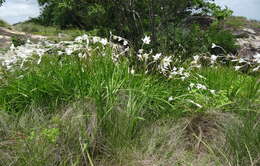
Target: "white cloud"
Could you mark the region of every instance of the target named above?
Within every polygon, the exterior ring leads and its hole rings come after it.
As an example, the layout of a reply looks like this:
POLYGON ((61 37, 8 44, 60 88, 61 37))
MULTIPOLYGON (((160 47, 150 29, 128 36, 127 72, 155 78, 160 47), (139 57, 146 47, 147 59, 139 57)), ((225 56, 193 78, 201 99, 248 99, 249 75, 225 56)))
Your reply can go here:
POLYGON ((24 21, 31 17, 37 17, 40 13, 40 9, 38 5, 37 0, 6 0, 6 1, 0 9, 0 18, 3 19, 9 23, 12 24, 19 22, 24 21))

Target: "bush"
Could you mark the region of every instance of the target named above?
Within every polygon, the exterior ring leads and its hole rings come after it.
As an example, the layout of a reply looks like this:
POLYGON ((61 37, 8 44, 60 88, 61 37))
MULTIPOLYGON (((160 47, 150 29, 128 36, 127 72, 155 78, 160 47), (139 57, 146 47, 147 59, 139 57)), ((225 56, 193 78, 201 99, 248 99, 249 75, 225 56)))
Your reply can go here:
POLYGON ((222 47, 226 52, 235 53, 237 51, 238 47, 238 45, 236 45, 236 40, 233 34, 228 30, 226 30, 220 27, 219 24, 213 24, 209 29, 207 32, 209 42, 210 46, 213 42, 214 43, 217 45, 222 47))
POLYGON ((15 47, 17 47, 25 44, 26 42, 26 38, 24 36, 18 35, 12 36, 12 40, 11 38, 13 44, 14 44, 15 47))
POLYGON ((160 33, 158 40, 159 49, 163 52, 173 53, 178 56, 184 61, 196 55, 207 53, 216 54, 223 53, 221 54, 231 53, 235 53, 238 47, 236 44, 235 38, 231 32, 227 30, 221 29, 218 24, 214 23, 216 24, 211 25, 208 29, 203 30, 199 25, 194 24, 189 27, 181 26, 177 27, 171 26, 166 29, 167 33, 164 32, 160 33), (213 43, 223 48, 217 52, 211 48, 213 43))

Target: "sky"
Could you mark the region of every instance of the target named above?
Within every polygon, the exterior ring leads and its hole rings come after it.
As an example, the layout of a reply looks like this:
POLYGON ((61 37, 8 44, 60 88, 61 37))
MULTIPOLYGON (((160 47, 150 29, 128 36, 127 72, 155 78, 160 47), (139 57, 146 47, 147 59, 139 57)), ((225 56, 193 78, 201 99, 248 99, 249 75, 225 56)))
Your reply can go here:
POLYGON ((11 24, 17 23, 23 21, 24 21, 31 17, 36 17, 39 15, 40 11, 37 1, 38 0, 6 0, 6 2, 0 8, 0 18, 6 21, 11 24))
MULTIPOLYGON (((6 1, 2 7, 0 7, 0 18, 3 19, 9 23, 12 24, 27 20, 28 18, 32 17, 36 17, 39 15, 40 11, 39 7, 37 3, 37 0, 6 0, 6 1)), ((222 6, 227 6, 233 10, 234 11, 234 15, 239 16, 244 16, 250 19, 253 19, 260 20, 260 0, 215 0, 216 3, 222 6)))
POLYGON ((244 16, 250 19, 260 20, 260 0, 215 0, 216 3, 222 6, 227 6, 234 11, 233 15, 240 16, 244 16))

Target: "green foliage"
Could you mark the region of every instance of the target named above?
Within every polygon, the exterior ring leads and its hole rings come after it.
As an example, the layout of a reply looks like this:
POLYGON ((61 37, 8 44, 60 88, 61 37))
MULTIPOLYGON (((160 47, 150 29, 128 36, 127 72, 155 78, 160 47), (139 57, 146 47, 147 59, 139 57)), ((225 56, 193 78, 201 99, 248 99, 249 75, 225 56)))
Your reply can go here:
POLYGON ((217 25, 212 25, 206 33, 207 33, 209 42, 208 44, 211 45, 213 43, 214 43, 219 46, 220 46, 227 52, 231 53, 235 53, 237 51, 238 47, 238 45, 236 45, 236 40, 231 31, 223 29, 224 28, 219 27, 219 25, 215 24, 217 25))
POLYGON ((231 16, 233 13, 233 11, 226 7, 223 9, 219 6, 214 3, 208 3, 208 11, 206 12, 213 13, 211 14, 219 20, 222 20, 226 18, 231 16))
POLYGON ((4 0, 0 0, 0 6, 6 1, 4 0))
POLYGON ((260 22, 255 20, 248 20, 247 18, 240 16, 232 16, 230 17, 229 17, 223 21, 223 23, 224 27, 235 30, 239 30, 245 28, 243 27, 258 28, 260 27, 260 22))
POLYGON ((99 35, 106 36, 111 31, 115 34, 126 38, 132 41, 136 44, 140 44, 139 40, 144 33, 152 35, 152 42, 155 48, 159 42, 157 39, 161 38, 161 34, 166 37, 171 28, 175 28, 186 18, 192 14, 192 11, 208 11, 205 13, 214 13, 218 17, 226 17, 228 12, 227 9, 222 10, 220 7, 211 2, 202 0, 166 0, 162 2, 153 0, 149 0, 131 1, 127 2, 122 0, 118 1, 97 1, 69 0, 65 1, 57 0, 58 1, 50 0, 39 0, 40 5, 43 6, 43 11, 39 19, 40 22, 45 25, 57 25, 62 28, 77 27, 90 31, 88 30, 98 29, 99 35))
POLYGON ((0 19, 0 27, 6 27, 7 28, 11 26, 3 20, 0 19))
POLYGON ((26 40, 24 36, 18 35, 14 35, 16 36, 12 36, 11 41, 12 39, 12 42, 16 48, 17 47, 23 45, 26 43, 26 40))
POLYGON ((231 69, 227 68, 219 67, 215 69, 206 69, 202 70, 200 74, 201 74, 207 79, 205 84, 214 89, 217 91, 222 91, 224 95, 222 99, 228 98, 228 100, 222 109, 227 109, 227 111, 230 111, 235 112, 243 116, 247 114, 248 110, 256 110, 259 105, 260 97, 260 85, 259 81, 257 77, 253 77, 243 74, 239 74, 231 69))
POLYGON ((164 50, 168 50, 170 53, 172 49, 176 52, 173 53, 180 57, 183 61, 187 59, 188 58, 190 58, 196 54, 204 53, 209 51, 209 45, 211 45, 206 39, 207 32, 205 32, 197 25, 192 25, 192 27, 188 28, 176 27, 178 28, 170 27, 169 28, 167 35, 161 33, 161 37, 159 39, 160 43, 163 43, 162 47, 164 52, 164 50))
POLYGON ((218 23, 212 25, 208 28, 204 30, 198 25, 193 25, 190 27, 182 28, 184 27, 177 27, 177 28, 173 26, 168 28, 167 33, 159 32, 160 36, 158 40, 160 44, 159 48, 160 48, 162 52, 166 52, 176 54, 174 55, 179 56, 182 61, 184 61, 196 55, 207 53, 216 53, 212 49, 212 44, 214 43, 223 48, 226 51, 221 50, 221 54, 222 53, 230 52, 235 53, 238 47, 236 44, 235 38, 230 31, 220 28, 218 23))

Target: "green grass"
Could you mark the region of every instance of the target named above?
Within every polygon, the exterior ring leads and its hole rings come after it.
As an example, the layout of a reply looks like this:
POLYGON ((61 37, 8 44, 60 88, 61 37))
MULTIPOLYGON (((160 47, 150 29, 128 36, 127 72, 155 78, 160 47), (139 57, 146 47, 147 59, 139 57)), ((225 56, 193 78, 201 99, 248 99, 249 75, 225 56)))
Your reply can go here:
POLYGON ((260 28, 260 24, 259 21, 253 20, 248 20, 247 18, 238 16, 234 16, 227 18, 224 22, 224 23, 228 28, 232 28, 236 30, 240 30, 239 29, 247 27, 252 28, 260 28))
MULTIPOLYGON (((166 165, 174 163, 178 165, 207 165, 213 162, 216 165, 226 165, 235 161, 241 165, 251 165, 251 157, 255 162, 260 152, 253 147, 258 147, 257 141, 259 137, 257 133, 259 128, 256 122, 243 126, 237 125, 225 136, 214 142, 215 138, 224 134, 231 129, 227 127, 232 124, 233 120, 224 115, 235 114, 242 117, 258 111, 259 99, 259 81, 257 76, 252 76, 237 72, 228 67, 203 68, 193 72, 194 76, 185 81, 168 79, 156 74, 145 74, 141 71, 136 71, 136 75, 129 73, 129 62, 123 59, 121 63, 115 63, 110 59, 111 50, 107 47, 106 56, 101 56, 97 52, 87 59, 83 59, 76 56, 68 56, 48 55, 44 56, 40 64, 36 65, 35 61, 28 61, 23 70, 19 69, 11 73, 3 70, 4 76, 0 83, 0 165, 10 165, 25 166, 33 164, 38 166, 51 165, 67 166, 80 165, 166 165), (198 91, 188 91, 187 86, 191 83, 201 83, 216 91, 215 95, 208 92, 198 91), (222 155, 211 152, 214 144, 221 144, 218 150, 223 151, 222 155), (201 104, 204 108, 198 108, 187 100, 192 100, 201 104), (198 154, 204 153, 204 157, 198 160, 198 154), (167 101, 171 95, 174 101, 167 101), (202 78, 196 76, 202 74, 202 78), (247 146, 243 146, 245 141, 247 146), (239 151, 242 146, 243 151, 239 151), (255 126, 254 130, 250 131, 255 126)), ((245 117, 247 121, 252 117, 245 117)))
POLYGON ((258 113, 254 113, 244 117, 242 117, 241 121, 235 123, 231 126, 229 126, 229 127, 226 134, 227 138, 228 151, 231 157, 230 156, 233 165, 236 166, 249 165, 256 166, 260 164, 260 125, 259 120, 260 116, 259 111, 258 113))
POLYGON ((11 26, 3 20, 0 20, 0 27, 10 28, 9 27, 11 26))

